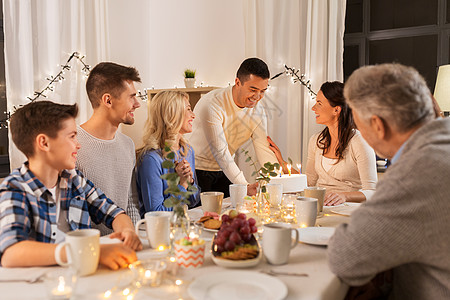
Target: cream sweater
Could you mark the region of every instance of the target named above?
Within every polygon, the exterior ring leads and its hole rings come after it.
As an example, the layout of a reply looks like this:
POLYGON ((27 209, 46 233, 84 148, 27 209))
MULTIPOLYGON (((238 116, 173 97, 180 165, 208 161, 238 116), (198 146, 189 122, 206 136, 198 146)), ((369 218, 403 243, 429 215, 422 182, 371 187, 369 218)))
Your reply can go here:
POLYGON ((267 117, 263 106, 260 102, 253 108, 240 108, 234 103, 232 95, 232 86, 226 88, 214 90, 203 96, 195 106, 194 111, 196 118, 193 123, 193 132, 188 136, 190 143, 194 149, 196 164, 196 169, 210 171, 218 171, 222 170, 227 177, 232 183, 239 184, 247 184, 248 182, 242 172, 234 161, 234 155, 237 149, 250 139, 252 140, 258 161, 262 164, 269 161, 273 163, 277 161, 273 152, 269 149, 269 145, 267 141, 267 117))
POLYGON ((322 150, 317 147, 317 140, 319 133, 311 137, 308 147, 308 155, 306 171, 308 186, 316 186, 324 187, 329 191, 344 192, 361 191, 366 197, 366 199, 370 199, 375 190, 377 181, 376 158, 373 150, 362 137, 359 131, 356 130, 355 134, 350 140, 346 149, 343 154, 344 157, 328 171, 323 168, 322 159, 323 159, 322 150))
POLYGON ((366 202, 352 214, 349 224, 338 227, 328 246, 328 257, 331 270, 349 285, 356 286, 365 284, 379 273, 393 268, 393 289, 390 299, 450 299, 450 199, 448 193, 450 178, 450 119, 446 118, 433 121, 419 128, 406 142, 398 160, 390 167, 377 185, 377 190, 371 200, 366 202))
MULTIPOLYGON (((127 211, 127 214, 132 218, 133 222, 140 218, 136 204, 138 200, 133 200, 132 194, 131 183, 136 184, 133 176, 135 163, 135 149, 133 141, 127 136, 117 131, 113 140, 102 140, 95 137, 90 134, 78 125, 78 140, 81 146, 78 152, 76 167, 84 174, 86 178, 93 182, 96 187, 101 189, 105 194, 109 198, 117 205, 127 211)), ((112 230, 103 225, 96 225, 95 227, 100 229, 102 235, 112 233, 112 230)))

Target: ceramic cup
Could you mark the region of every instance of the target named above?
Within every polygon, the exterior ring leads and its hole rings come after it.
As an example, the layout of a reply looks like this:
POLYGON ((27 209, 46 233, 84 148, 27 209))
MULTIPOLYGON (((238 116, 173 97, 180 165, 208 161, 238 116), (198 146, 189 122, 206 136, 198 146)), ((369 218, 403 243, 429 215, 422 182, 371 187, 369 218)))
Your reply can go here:
POLYGON ((144 219, 139 220, 136 224, 135 227, 136 234, 140 237, 148 239, 149 244, 151 248, 157 249, 160 247, 168 248, 170 244, 170 219, 172 215, 172 212, 160 211, 152 211, 148 212, 144 215, 144 219), (145 234, 146 235, 142 236, 139 230, 140 225, 146 223, 145 230, 145 234))
POLYGON ((232 206, 235 207, 236 207, 243 202, 244 197, 247 196, 247 185, 243 184, 231 184, 229 187, 230 197, 232 206))
POLYGON ((288 263, 289 258, 290 250, 295 247, 298 243, 299 235, 297 230, 292 228, 290 224, 284 223, 272 223, 264 225, 263 238, 262 244, 263 250, 264 255, 269 263, 275 265, 279 265, 288 263), (295 234, 295 240, 292 239, 292 232, 296 233, 295 234))
POLYGON ((266 185, 266 190, 269 195, 269 201, 271 206, 276 206, 281 205, 282 200, 283 186, 282 184, 270 184, 270 183, 266 185))
POLYGON ((295 201, 295 208, 296 212, 297 224, 301 227, 311 227, 315 226, 316 219, 317 215, 317 204, 318 200, 316 198, 302 197, 298 197, 295 201))
POLYGON ((323 210, 324 200, 326 192, 326 188, 320 187, 306 187, 304 191, 304 196, 306 197, 315 198, 318 200, 317 207, 317 215, 319 216, 322 214, 323 210))
POLYGON ((97 269, 100 253, 100 246, 99 241, 100 235, 100 231, 96 229, 83 229, 70 232, 66 234, 65 242, 58 244, 55 250, 55 258, 57 263, 62 266, 69 266, 75 271, 78 276, 85 276, 94 273, 97 269), (66 249, 67 262, 63 262, 61 258, 61 251, 64 246, 66 249))
POLYGON ((222 192, 204 192, 200 194, 200 195, 202 206, 203 213, 204 212, 214 212, 218 214, 220 214, 221 213, 223 197, 224 197, 224 193, 222 192))

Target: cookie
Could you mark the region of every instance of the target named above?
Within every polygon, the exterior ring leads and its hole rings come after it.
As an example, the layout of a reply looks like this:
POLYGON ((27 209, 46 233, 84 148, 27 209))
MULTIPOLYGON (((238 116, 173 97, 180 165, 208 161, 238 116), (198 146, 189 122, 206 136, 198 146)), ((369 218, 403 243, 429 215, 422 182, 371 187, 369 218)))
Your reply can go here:
POLYGON ((222 224, 223 223, 219 220, 211 219, 208 220, 204 222, 204 227, 208 229, 219 229, 222 224))
POLYGON ((200 220, 198 221, 203 223, 207 221, 208 220, 213 219, 213 217, 211 216, 203 216, 199 219, 200 220))
POLYGON ((231 260, 242 260, 251 259, 256 258, 259 252, 258 250, 250 248, 240 248, 235 251, 229 254, 222 256, 223 258, 231 260))

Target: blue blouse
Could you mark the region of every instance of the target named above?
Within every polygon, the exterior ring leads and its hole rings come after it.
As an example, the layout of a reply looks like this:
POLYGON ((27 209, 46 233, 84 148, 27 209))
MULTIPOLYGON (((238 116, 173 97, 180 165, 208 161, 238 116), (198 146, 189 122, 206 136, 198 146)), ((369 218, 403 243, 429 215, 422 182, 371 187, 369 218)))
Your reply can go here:
MULTIPOLYGON (((163 205, 164 200, 170 196, 163 193, 168 188, 167 181, 160 178, 163 174, 175 172, 174 169, 164 169, 161 165, 164 160, 161 153, 161 150, 151 150, 143 155, 137 167, 136 176, 138 193, 140 205, 140 214, 142 219, 145 213, 151 211, 170 211, 174 209, 168 208, 163 205)), ((194 151, 190 145, 186 157, 183 157, 178 150, 177 153, 178 160, 186 159, 189 163, 193 173, 194 181, 193 186, 197 187, 197 192, 189 197, 190 204, 187 207, 192 208, 198 205, 199 201, 200 189, 198 186, 195 171, 195 158, 194 151)), ((181 191, 186 191, 185 187, 178 185, 181 191)))

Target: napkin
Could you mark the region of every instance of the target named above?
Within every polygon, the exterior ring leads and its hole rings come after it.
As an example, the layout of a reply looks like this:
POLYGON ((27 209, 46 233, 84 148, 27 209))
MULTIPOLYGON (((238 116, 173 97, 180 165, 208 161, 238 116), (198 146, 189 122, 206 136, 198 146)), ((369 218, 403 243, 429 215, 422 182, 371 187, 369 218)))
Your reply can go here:
POLYGON ((29 268, 0 268, 0 282, 9 282, 20 281, 32 283, 37 282, 50 268, 36 267, 31 267, 29 268))

